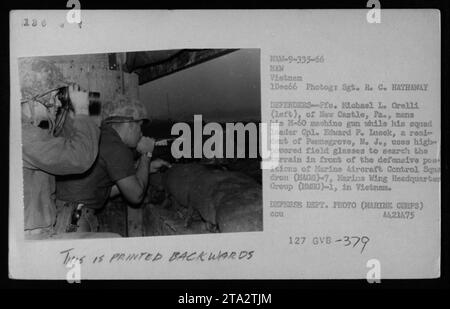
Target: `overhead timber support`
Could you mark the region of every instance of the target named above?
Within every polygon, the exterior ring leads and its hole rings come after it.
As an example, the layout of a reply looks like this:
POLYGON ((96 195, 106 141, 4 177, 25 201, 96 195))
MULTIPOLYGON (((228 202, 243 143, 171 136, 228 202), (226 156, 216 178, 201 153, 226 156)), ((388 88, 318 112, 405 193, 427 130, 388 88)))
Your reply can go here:
MULTIPOLYGON (((126 72, 135 73, 139 76, 139 86, 146 83, 190 67, 213 59, 219 57, 237 50, 239 49, 183 49, 170 53, 166 53, 166 57, 159 57, 153 58, 154 56, 148 53, 156 53, 154 52, 129 52, 126 56, 126 62, 124 69, 126 72)), ((159 52, 164 54, 164 51, 159 52)))

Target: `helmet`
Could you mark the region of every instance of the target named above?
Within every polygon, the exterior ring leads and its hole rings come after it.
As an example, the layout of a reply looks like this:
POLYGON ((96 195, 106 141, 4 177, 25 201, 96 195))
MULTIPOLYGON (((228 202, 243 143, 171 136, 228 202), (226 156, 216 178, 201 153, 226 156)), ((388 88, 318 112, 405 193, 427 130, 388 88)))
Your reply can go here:
POLYGON ((50 61, 39 58, 34 57, 30 58, 23 58, 19 59, 19 77, 21 90, 22 100, 28 100, 54 89, 66 86, 68 84, 64 79, 62 72, 50 61))
POLYGON ((138 100, 134 99, 130 99, 122 95, 118 95, 112 102, 105 102, 102 107, 102 120, 108 123, 121 122, 135 121, 144 120, 148 120, 148 117, 146 109, 142 103, 138 100))

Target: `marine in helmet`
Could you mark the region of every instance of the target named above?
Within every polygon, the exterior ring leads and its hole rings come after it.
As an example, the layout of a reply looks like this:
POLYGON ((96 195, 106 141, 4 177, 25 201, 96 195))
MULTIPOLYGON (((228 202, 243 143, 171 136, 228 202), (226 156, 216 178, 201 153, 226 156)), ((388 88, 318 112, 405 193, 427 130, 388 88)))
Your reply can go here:
POLYGON ((19 63, 19 74, 21 95, 22 121, 22 140, 24 191, 24 225, 26 238, 32 239, 49 237, 55 234, 54 228, 56 221, 55 190, 55 175, 62 175, 82 173, 89 169, 95 160, 98 152, 99 130, 88 116, 88 94, 76 85, 69 85, 64 79, 61 72, 53 63, 41 58, 20 58, 19 63), (65 100, 70 102, 70 106, 60 101, 61 93, 65 93, 65 100), (65 135, 60 134, 63 125, 69 134, 65 135))
POLYGON ((75 225, 66 214, 57 229, 63 231, 96 232, 99 226, 96 215, 104 206, 110 195, 120 194, 131 204, 139 205, 143 200, 147 189, 149 173, 157 172, 163 166, 171 167, 168 163, 160 159, 151 160, 151 156, 154 146, 154 139, 142 136, 141 125, 148 119, 145 107, 138 100, 131 100, 124 96, 118 95, 113 102, 105 102, 102 107, 102 123, 98 157, 93 166, 84 174, 58 178, 57 183, 57 206, 62 209, 70 205, 78 207, 80 211, 80 217, 75 225), (136 149, 139 156, 136 167, 132 149, 136 149))

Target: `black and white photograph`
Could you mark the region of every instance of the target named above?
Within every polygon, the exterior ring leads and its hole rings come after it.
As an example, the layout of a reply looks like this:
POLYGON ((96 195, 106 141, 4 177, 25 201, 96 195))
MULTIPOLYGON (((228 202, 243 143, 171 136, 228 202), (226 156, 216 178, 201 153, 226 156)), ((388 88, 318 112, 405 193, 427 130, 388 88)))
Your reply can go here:
POLYGON ((212 233, 262 231, 262 179, 259 156, 250 156, 249 148, 251 133, 243 143, 236 141, 246 135, 226 134, 226 124, 238 123, 243 128, 256 129, 261 120, 260 101, 260 51, 256 49, 179 49, 167 50, 19 58, 22 119, 24 195, 24 226, 26 239, 47 239, 155 236, 212 233), (204 143, 216 133, 218 125, 219 141, 213 145, 217 151, 209 155, 203 152, 204 143), (216 123, 216 130, 203 135, 203 123, 216 123), (225 149, 231 139, 232 156, 225 156, 225 149), (178 122, 187 132, 171 132, 178 122), (181 155, 174 154, 171 148, 182 149, 181 155), (202 131, 201 136, 194 135, 198 125, 202 131), (198 145, 201 151, 200 155, 194 153, 198 145))
MULTIPOLYGON (((57 280, 76 285, 101 280, 351 280, 373 287, 394 280, 436 280, 442 276, 444 204, 441 200, 441 164, 443 89, 441 66, 443 61, 441 12, 435 8, 388 8, 364 6, 352 9, 296 10, 115 10, 90 9, 84 3, 55 10, 11 10, 10 15, 10 111, 8 239, 8 275, 14 280, 57 280)), ((199 299, 183 290, 175 302, 206 305, 227 300, 211 294, 199 299)), ((268 303, 271 296, 253 286, 254 303, 268 303)))

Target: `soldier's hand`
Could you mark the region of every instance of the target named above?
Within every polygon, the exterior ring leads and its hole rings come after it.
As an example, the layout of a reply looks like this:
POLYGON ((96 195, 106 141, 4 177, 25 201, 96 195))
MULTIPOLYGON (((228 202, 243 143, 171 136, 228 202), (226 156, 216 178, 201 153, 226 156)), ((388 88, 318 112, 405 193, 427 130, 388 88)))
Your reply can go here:
POLYGON ((165 167, 170 168, 171 166, 172 165, 168 162, 158 158, 150 162, 150 173, 155 173, 159 171, 162 167, 165 167))
POLYGON ((155 141, 153 138, 145 137, 146 136, 142 137, 141 138, 138 143, 136 149, 139 153, 143 154, 152 153, 154 148, 155 142, 155 141))
POLYGON ((88 92, 83 90, 80 86, 76 84, 73 84, 68 87, 70 99, 74 108, 74 114, 77 115, 89 115, 89 105, 88 92))

